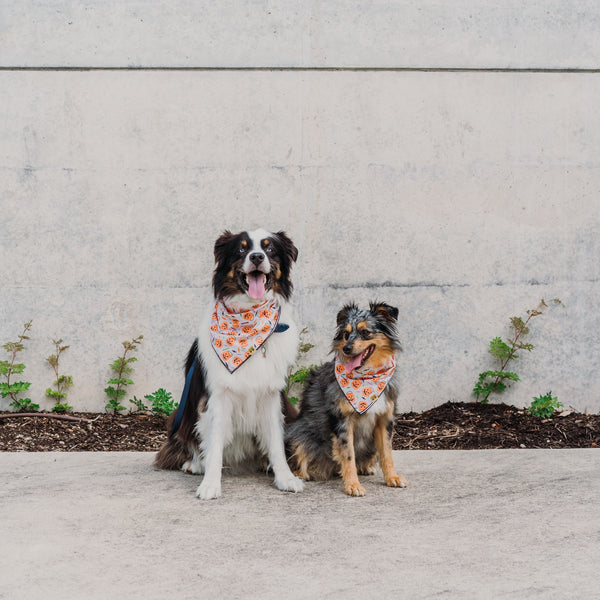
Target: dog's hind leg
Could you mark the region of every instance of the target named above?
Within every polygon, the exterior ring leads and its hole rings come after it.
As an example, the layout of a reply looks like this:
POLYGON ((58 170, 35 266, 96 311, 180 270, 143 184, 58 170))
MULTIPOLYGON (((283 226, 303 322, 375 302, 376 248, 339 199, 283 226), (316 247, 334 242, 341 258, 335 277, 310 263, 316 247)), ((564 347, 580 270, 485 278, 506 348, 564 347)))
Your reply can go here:
POLYGON ((309 458, 302 443, 294 445, 290 458, 291 464, 295 469, 293 472, 296 476, 305 481, 311 480, 308 468, 309 466, 309 458))

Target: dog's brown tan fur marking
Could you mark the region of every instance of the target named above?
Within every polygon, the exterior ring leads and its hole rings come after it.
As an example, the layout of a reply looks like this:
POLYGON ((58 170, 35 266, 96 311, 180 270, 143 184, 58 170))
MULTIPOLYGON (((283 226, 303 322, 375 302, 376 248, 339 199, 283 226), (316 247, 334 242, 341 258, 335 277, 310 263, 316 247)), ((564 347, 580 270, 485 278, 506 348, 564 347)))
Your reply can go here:
MULTIPOLYGON (((406 481, 396 473, 393 463, 391 440, 396 397, 398 393, 398 376, 395 370, 382 394, 366 413, 359 414, 347 400, 337 382, 334 372, 334 360, 313 371, 306 384, 298 418, 287 427, 286 438, 289 459, 298 476, 304 479, 328 479, 337 475, 342 476, 345 494, 362 497, 366 489, 360 484, 359 475, 372 474, 378 461, 386 483, 389 487, 405 487, 406 481)), ((345 306, 338 315, 337 322, 338 329, 332 347, 341 363, 358 365, 360 355, 360 366, 351 368, 378 367, 387 362, 400 347, 395 327, 398 310, 386 304, 372 303, 369 310, 361 310, 354 305, 345 306)))
POLYGON ((374 431, 375 443, 378 451, 379 461, 382 470, 386 484, 391 487, 405 487, 406 483, 404 479, 396 473, 392 456, 392 443, 391 436, 388 430, 388 424, 393 417, 393 411, 388 410, 388 414, 384 415, 379 415, 376 421, 374 431))
POLYGON ((305 452, 304 447, 300 444, 295 448, 293 457, 297 468, 294 474, 304 480, 309 480, 310 478, 308 471, 309 458, 307 453, 305 452))

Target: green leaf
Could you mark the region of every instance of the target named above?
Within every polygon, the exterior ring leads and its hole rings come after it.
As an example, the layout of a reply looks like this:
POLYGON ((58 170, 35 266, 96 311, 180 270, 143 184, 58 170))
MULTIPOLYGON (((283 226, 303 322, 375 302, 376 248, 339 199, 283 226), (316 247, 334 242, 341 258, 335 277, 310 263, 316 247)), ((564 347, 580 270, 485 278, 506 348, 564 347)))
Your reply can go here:
POLYGON ((516 346, 517 348, 525 350, 529 352, 530 352, 534 349, 534 345, 530 343, 518 343, 516 346))
POLYGON ((72 387, 73 383, 72 376, 62 375, 54 382, 54 384, 63 388, 68 387, 72 387))
POLYGON ((490 341, 490 345, 489 352, 494 356, 501 359, 505 359, 510 357, 515 358, 514 352, 500 337, 496 337, 490 341))
POLYGON ((108 387, 104 389, 105 392, 109 398, 116 400, 123 398, 127 392, 123 389, 118 389, 111 386, 108 387))
POLYGON ((295 383, 304 383, 308 378, 315 367, 315 365, 308 366, 303 366, 294 372, 289 375, 289 381, 295 383))
POLYGON ((39 410, 39 405, 33 402, 28 398, 24 398, 22 399, 17 399, 10 403, 10 406, 14 407, 17 412, 34 412, 39 410))
POLYGON ((66 394, 62 392, 57 391, 50 388, 48 388, 45 393, 45 395, 57 401, 66 397, 66 394))
POLYGON ((18 381, 20 382, 15 382, 10 384, 10 386, 8 386, 10 393, 20 393, 20 392, 28 390, 32 383, 28 382, 24 382, 18 381))
POLYGON ((108 384, 119 385, 128 385, 133 384, 133 380, 124 378, 120 377, 122 378, 115 378, 111 379, 107 382, 108 384))
POLYGON ((108 410, 113 410, 115 414, 118 412, 126 410, 125 409, 125 407, 120 404, 119 403, 119 402, 115 400, 111 400, 108 404, 105 405, 105 409, 108 410))

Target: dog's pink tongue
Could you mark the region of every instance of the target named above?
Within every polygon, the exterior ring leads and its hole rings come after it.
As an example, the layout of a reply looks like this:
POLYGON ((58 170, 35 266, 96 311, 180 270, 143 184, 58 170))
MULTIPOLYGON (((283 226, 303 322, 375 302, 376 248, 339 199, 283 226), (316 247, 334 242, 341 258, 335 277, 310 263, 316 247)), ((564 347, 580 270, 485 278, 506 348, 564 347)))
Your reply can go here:
POLYGON ((265 294, 265 277, 263 273, 259 274, 248 274, 248 287, 249 285, 248 294, 252 299, 261 299, 265 294))
POLYGON ((362 353, 350 359, 345 365, 345 369, 347 374, 348 374, 360 365, 362 358, 362 353))

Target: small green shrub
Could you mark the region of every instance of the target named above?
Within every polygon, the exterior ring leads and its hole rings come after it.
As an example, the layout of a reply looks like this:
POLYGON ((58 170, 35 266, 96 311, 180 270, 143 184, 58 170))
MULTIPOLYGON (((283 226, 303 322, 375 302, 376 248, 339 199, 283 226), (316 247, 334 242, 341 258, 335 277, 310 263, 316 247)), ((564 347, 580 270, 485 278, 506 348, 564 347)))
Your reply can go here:
MULTIPOLYGON (((527 311, 527 318, 513 317, 510 320, 513 332, 511 337, 507 342, 498 337, 493 338, 489 344, 489 351, 499 362, 499 369, 487 371, 480 373, 473 390, 474 395, 479 398, 481 403, 487 403, 491 393, 502 393, 507 387, 506 381, 520 381, 519 376, 514 372, 506 370, 507 365, 513 360, 518 358, 517 351, 524 350, 531 352, 534 348, 533 344, 521 341, 530 331, 528 325, 532 318, 543 314, 543 309, 549 307, 543 298, 539 305, 534 309, 527 311)), ((554 298, 552 303, 563 305, 559 298, 554 298)))
POLYGON ((154 414, 168 416, 175 410, 178 408, 178 404, 172 398, 171 393, 162 388, 160 388, 152 394, 149 394, 144 397, 152 404, 151 410, 154 414))
POLYGON ((534 397, 530 407, 527 410, 528 413, 537 417, 547 418, 552 416, 556 410, 563 406, 558 400, 557 397, 553 397, 551 391, 540 397, 534 397))
POLYGON ((145 404, 143 400, 138 399, 135 395, 133 399, 128 400, 137 408, 137 412, 151 412, 157 415, 169 416, 178 407, 178 403, 173 401, 171 393, 162 388, 160 388, 153 393, 145 395, 144 398, 151 403, 151 407, 145 404))
POLYGON ((132 373, 134 369, 130 365, 138 359, 134 357, 127 357, 128 353, 137 349, 137 346, 142 343, 143 334, 129 341, 122 342, 124 349, 123 355, 111 363, 110 368, 116 376, 108 380, 108 385, 104 390, 110 400, 105 407, 107 411, 112 410, 115 415, 121 411, 125 410, 125 406, 121 405, 121 401, 126 394, 125 386, 134 384, 132 380, 126 376, 132 373))
POLYGON ((3 398, 10 397, 11 400, 10 405, 18 412, 22 412, 35 411, 39 410, 39 405, 32 402, 30 398, 19 398, 18 396, 29 389, 31 383, 22 381, 11 382, 11 377, 22 373, 25 369, 25 364, 15 362, 18 354, 24 349, 23 341, 31 339, 27 335, 33 325, 31 320, 25 323, 23 333, 19 335, 16 342, 8 342, 2 346, 10 354, 10 360, 6 360, 0 361, 0 374, 6 381, 0 382, 0 394, 3 398))
MULTIPOLYGON (((308 366, 300 366, 293 371, 291 368, 286 379, 286 385, 284 389, 284 394, 292 404, 297 404, 300 400, 295 396, 290 394, 294 388, 303 386, 311 372, 315 368, 315 364, 308 366)), ((298 364, 304 355, 310 351, 314 346, 312 343, 306 342, 302 339, 307 333, 309 329, 305 328, 300 333, 300 340, 296 360, 296 364, 298 364)))
POLYGON ((72 376, 62 375, 59 374, 59 361, 60 355, 70 346, 61 346, 63 339, 53 340, 56 353, 46 358, 46 362, 52 367, 55 373, 56 379, 53 384, 57 389, 47 388, 46 392, 46 396, 52 399, 55 403, 51 410, 52 412, 61 413, 72 411, 73 407, 63 401, 66 397, 68 388, 73 386, 72 376))

